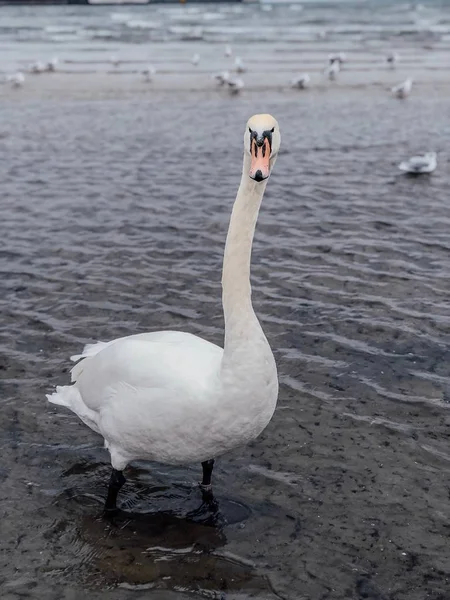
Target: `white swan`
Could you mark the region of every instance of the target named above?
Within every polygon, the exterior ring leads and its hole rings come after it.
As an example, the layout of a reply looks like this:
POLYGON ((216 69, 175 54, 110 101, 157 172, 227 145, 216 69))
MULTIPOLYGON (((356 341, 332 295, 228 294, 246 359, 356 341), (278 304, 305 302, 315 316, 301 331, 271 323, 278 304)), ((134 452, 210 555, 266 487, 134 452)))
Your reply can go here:
POLYGON ((418 156, 414 156, 407 160, 400 163, 399 168, 401 170, 404 172, 415 174, 431 173, 436 169, 437 165, 437 156, 436 152, 428 152, 423 155, 418 156))
POLYGON ((275 409, 278 393, 277 370, 272 352, 251 304, 250 266, 253 236, 262 198, 279 150, 281 140, 278 124, 272 116, 263 114, 250 117, 245 130, 243 170, 240 185, 233 208, 225 247, 222 278, 222 298, 225 321, 224 349, 199 337, 185 332, 165 331, 138 334, 110 341, 87 345, 79 356, 70 357, 74 360, 83 359, 71 370, 73 385, 56 388, 56 392, 46 397, 50 402, 67 407, 77 414, 84 423, 104 437, 113 468, 105 510, 114 512, 118 492, 125 481, 122 471, 130 461, 140 459, 175 464, 202 461, 203 473, 202 485, 209 490, 214 458, 257 437, 269 423, 275 409))
POLYGON ((410 94, 412 87, 413 82, 411 78, 407 78, 405 81, 391 88, 391 91, 394 97, 401 99, 405 98, 410 94))

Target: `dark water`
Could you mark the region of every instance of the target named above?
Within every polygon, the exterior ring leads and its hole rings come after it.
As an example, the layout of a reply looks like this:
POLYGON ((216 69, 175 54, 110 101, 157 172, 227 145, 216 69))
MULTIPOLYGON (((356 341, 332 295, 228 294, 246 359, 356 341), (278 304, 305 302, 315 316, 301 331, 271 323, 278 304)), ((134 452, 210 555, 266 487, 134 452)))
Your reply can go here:
POLYGON ((1 549, 0 587, 2 600, 25 598, 119 600, 203 598, 234 600, 304 599, 447 600, 450 587, 449 514, 450 257, 447 150, 450 140, 447 97, 414 94, 404 104, 386 96, 354 91, 350 94, 263 97, 255 93, 235 100, 211 95, 155 95, 144 99, 97 102, 28 102, 4 104, 0 135, 1 219, 0 223, 1 315, 0 337, 1 549), (253 300, 278 361, 281 385, 278 409, 269 427, 256 442, 217 461, 214 487, 220 510, 207 524, 185 519, 200 503, 198 464, 181 468, 139 464, 130 469, 121 500, 124 511, 113 525, 99 518, 110 467, 100 439, 66 411, 47 404, 44 396, 54 385, 68 382, 69 356, 91 341, 162 328, 180 328, 222 344, 223 326, 220 299, 221 260, 228 219, 240 175, 243 131, 247 116, 264 109, 278 117, 283 134, 282 150, 268 188, 258 225, 253 258, 253 300), (398 174, 396 164, 407 155, 430 148, 439 152, 439 168, 433 176, 413 179, 398 174))

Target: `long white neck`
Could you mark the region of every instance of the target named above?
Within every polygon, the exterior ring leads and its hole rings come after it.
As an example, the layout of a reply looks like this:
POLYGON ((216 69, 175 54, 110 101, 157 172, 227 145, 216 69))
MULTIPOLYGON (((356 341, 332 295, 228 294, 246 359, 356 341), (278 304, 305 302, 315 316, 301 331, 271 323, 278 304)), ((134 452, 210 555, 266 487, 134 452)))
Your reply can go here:
POLYGON ((225 356, 231 353, 241 342, 246 340, 256 330, 261 331, 259 323, 253 309, 251 301, 250 267, 252 246, 256 222, 267 181, 257 182, 249 178, 250 159, 245 153, 242 178, 233 208, 225 247, 222 280, 222 297, 225 321, 225 356))

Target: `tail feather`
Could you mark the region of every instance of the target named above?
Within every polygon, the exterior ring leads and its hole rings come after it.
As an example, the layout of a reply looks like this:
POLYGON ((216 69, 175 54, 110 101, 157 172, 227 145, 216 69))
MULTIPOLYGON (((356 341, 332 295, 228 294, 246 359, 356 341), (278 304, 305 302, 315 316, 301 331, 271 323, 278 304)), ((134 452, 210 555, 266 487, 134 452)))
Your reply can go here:
POLYGON ((73 386, 57 386, 55 392, 51 394, 47 394, 46 396, 49 402, 59 405, 64 406, 73 410, 73 407, 77 402, 79 400, 80 394, 77 388, 73 386))
POLYGON ((93 357, 105 348, 115 341, 115 340, 108 342, 103 342, 101 341, 90 344, 85 345, 81 354, 73 355, 69 358, 74 362, 75 362, 83 358, 93 357))

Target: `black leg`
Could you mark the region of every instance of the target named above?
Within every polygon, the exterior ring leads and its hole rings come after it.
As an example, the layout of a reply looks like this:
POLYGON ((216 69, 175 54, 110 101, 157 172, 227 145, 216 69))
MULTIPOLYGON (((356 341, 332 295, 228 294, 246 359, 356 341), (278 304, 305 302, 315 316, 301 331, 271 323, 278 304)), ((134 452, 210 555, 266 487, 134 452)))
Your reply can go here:
POLYGON ((202 479, 201 486, 204 489, 210 489, 211 487, 211 478, 214 465, 214 459, 213 459, 206 461, 202 462, 203 475, 202 479))
POLYGON ((120 490, 126 481, 122 471, 117 470, 113 468, 109 484, 108 493, 104 509, 105 513, 110 514, 114 513, 117 509, 116 503, 118 494, 120 490))

